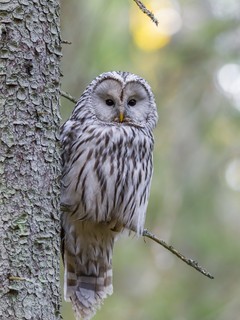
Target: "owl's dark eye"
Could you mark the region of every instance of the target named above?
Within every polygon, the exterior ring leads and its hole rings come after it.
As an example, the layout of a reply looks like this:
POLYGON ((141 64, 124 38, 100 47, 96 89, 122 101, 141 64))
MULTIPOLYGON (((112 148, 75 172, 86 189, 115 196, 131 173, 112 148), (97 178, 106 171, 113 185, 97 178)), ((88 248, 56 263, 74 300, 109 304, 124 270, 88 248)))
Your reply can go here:
POLYGON ((114 106, 114 101, 111 99, 106 99, 105 101, 106 105, 110 106, 114 106))
POLYGON ((131 99, 128 101, 128 105, 131 106, 135 106, 136 104, 136 100, 135 99, 131 99))

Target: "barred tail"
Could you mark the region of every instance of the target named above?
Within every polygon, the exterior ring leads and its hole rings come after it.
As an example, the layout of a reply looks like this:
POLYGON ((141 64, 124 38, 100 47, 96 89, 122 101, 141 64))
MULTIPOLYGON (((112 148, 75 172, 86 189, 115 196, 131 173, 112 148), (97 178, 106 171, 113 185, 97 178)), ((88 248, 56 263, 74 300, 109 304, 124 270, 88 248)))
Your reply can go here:
POLYGON ((69 241, 64 249, 64 261, 65 269, 64 290, 65 300, 71 301, 75 315, 77 320, 83 319, 88 320, 92 318, 102 303, 104 298, 112 294, 113 290, 112 283, 112 252, 114 240, 112 233, 108 230, 103 232, 98 229, 88 230, 82 228, 81 232, 77 232, 78 236, 76 240, 75 255, 68 248, 70 244, 69 241))

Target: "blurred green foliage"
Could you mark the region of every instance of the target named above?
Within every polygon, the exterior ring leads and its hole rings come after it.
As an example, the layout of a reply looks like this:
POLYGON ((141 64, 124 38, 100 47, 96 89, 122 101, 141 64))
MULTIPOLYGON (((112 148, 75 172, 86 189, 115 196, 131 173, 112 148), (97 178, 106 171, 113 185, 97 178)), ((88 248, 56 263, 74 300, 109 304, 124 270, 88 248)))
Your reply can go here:
MULTIPOLYGON (((165 47, 152 52, 141 51, 134 43, 129 26, 130 8, 134 5, 133 1, 98 1, 62 0, 62 36, 64 40, 72 41, 72 45, 64 45, 63 51, 62 68, 63 73, 62 88, 78 98, 91 80, 100 73, 111 70, 125 70, 141 75, 150 83, 155 94, 160 118, 155 133, 154 173, 146 223, 146 227, 188 256, 196 259, 216 276, 214 280, 209 280, 184 264, 161 247, 149 240, 130 238, 120 239, 116 244, 113 260, 114 294, 106 300, 103 306, 94 319, 135 320, 234 320, 240 318, 239 253, 240 249, 239 232, 240 217, 239 180, 239 167, 230 170, 231 162, 240 158, 239 137, 240 117, 239 108, 234 107, 232 99, 222 91, 218 81, 218 73, 221 67, 227 64, 239 64, 240 36, 239 20, 240 8, 238 1, 182 0, 178 3, 183 27, 172 37, 170 43, 165 47)), ((74 105, 62 98, 62 112, 63 122, 69 116, 74 105)), ((63 303, 63 316, 65 320, 73 319, 71 304, 63 303)))

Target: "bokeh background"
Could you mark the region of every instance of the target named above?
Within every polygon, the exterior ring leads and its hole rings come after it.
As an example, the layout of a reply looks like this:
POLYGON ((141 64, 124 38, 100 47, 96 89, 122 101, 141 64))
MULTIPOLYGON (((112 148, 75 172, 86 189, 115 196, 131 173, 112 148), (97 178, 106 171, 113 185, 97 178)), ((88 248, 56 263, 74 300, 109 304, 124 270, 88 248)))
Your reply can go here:
MULTIPOLYGON (((196 259, 216 276, 214 280, 210 280, 186 265, 162 247, 147 239, 123 238, 116 244, 113 262, 114 276, 114 294, 108 298, 94 319, 137 320, 240 320, 240 244, 239 238, 240 222, 240 148, 239 144, 240 130, 240 0, 144 0, 145 5, 153 11, 159 19, 158 29, 139 9, 133 1, 84 0, 61 0, 61 20, 63 40, 71 41, 71 45, 64 44, 62 64, 62 89, 78 98, 91 80, 100 73, 111 70, 125 70, 141 75, 150 83, 155 94, 160 118, 155 132, 154 173, 146 223, 146 227, 188 256, 196 259)), ((69 116, 74 105, 63 97, 61 110, 63 121, 69 116)), ((72 320, 73 316, 70 303, 63 303, 63 320, 72 320)))

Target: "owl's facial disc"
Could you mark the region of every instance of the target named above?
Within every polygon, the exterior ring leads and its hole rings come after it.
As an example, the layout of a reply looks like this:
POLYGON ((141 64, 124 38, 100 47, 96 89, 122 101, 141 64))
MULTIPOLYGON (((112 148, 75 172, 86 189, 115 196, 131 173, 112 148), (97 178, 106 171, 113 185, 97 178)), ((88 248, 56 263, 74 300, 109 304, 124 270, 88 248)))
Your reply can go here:
POLYGON ((110 78, 102 81, 96 86, 93 92, 91 102, 92 107, 95 114, 99 120, 109 123, 119 123, 119 125, 126 125, 143 126, 146 122, 150 108, 149 97, 147 92, 143 85, 134 81, 124 84, 117 80, 110 78))

